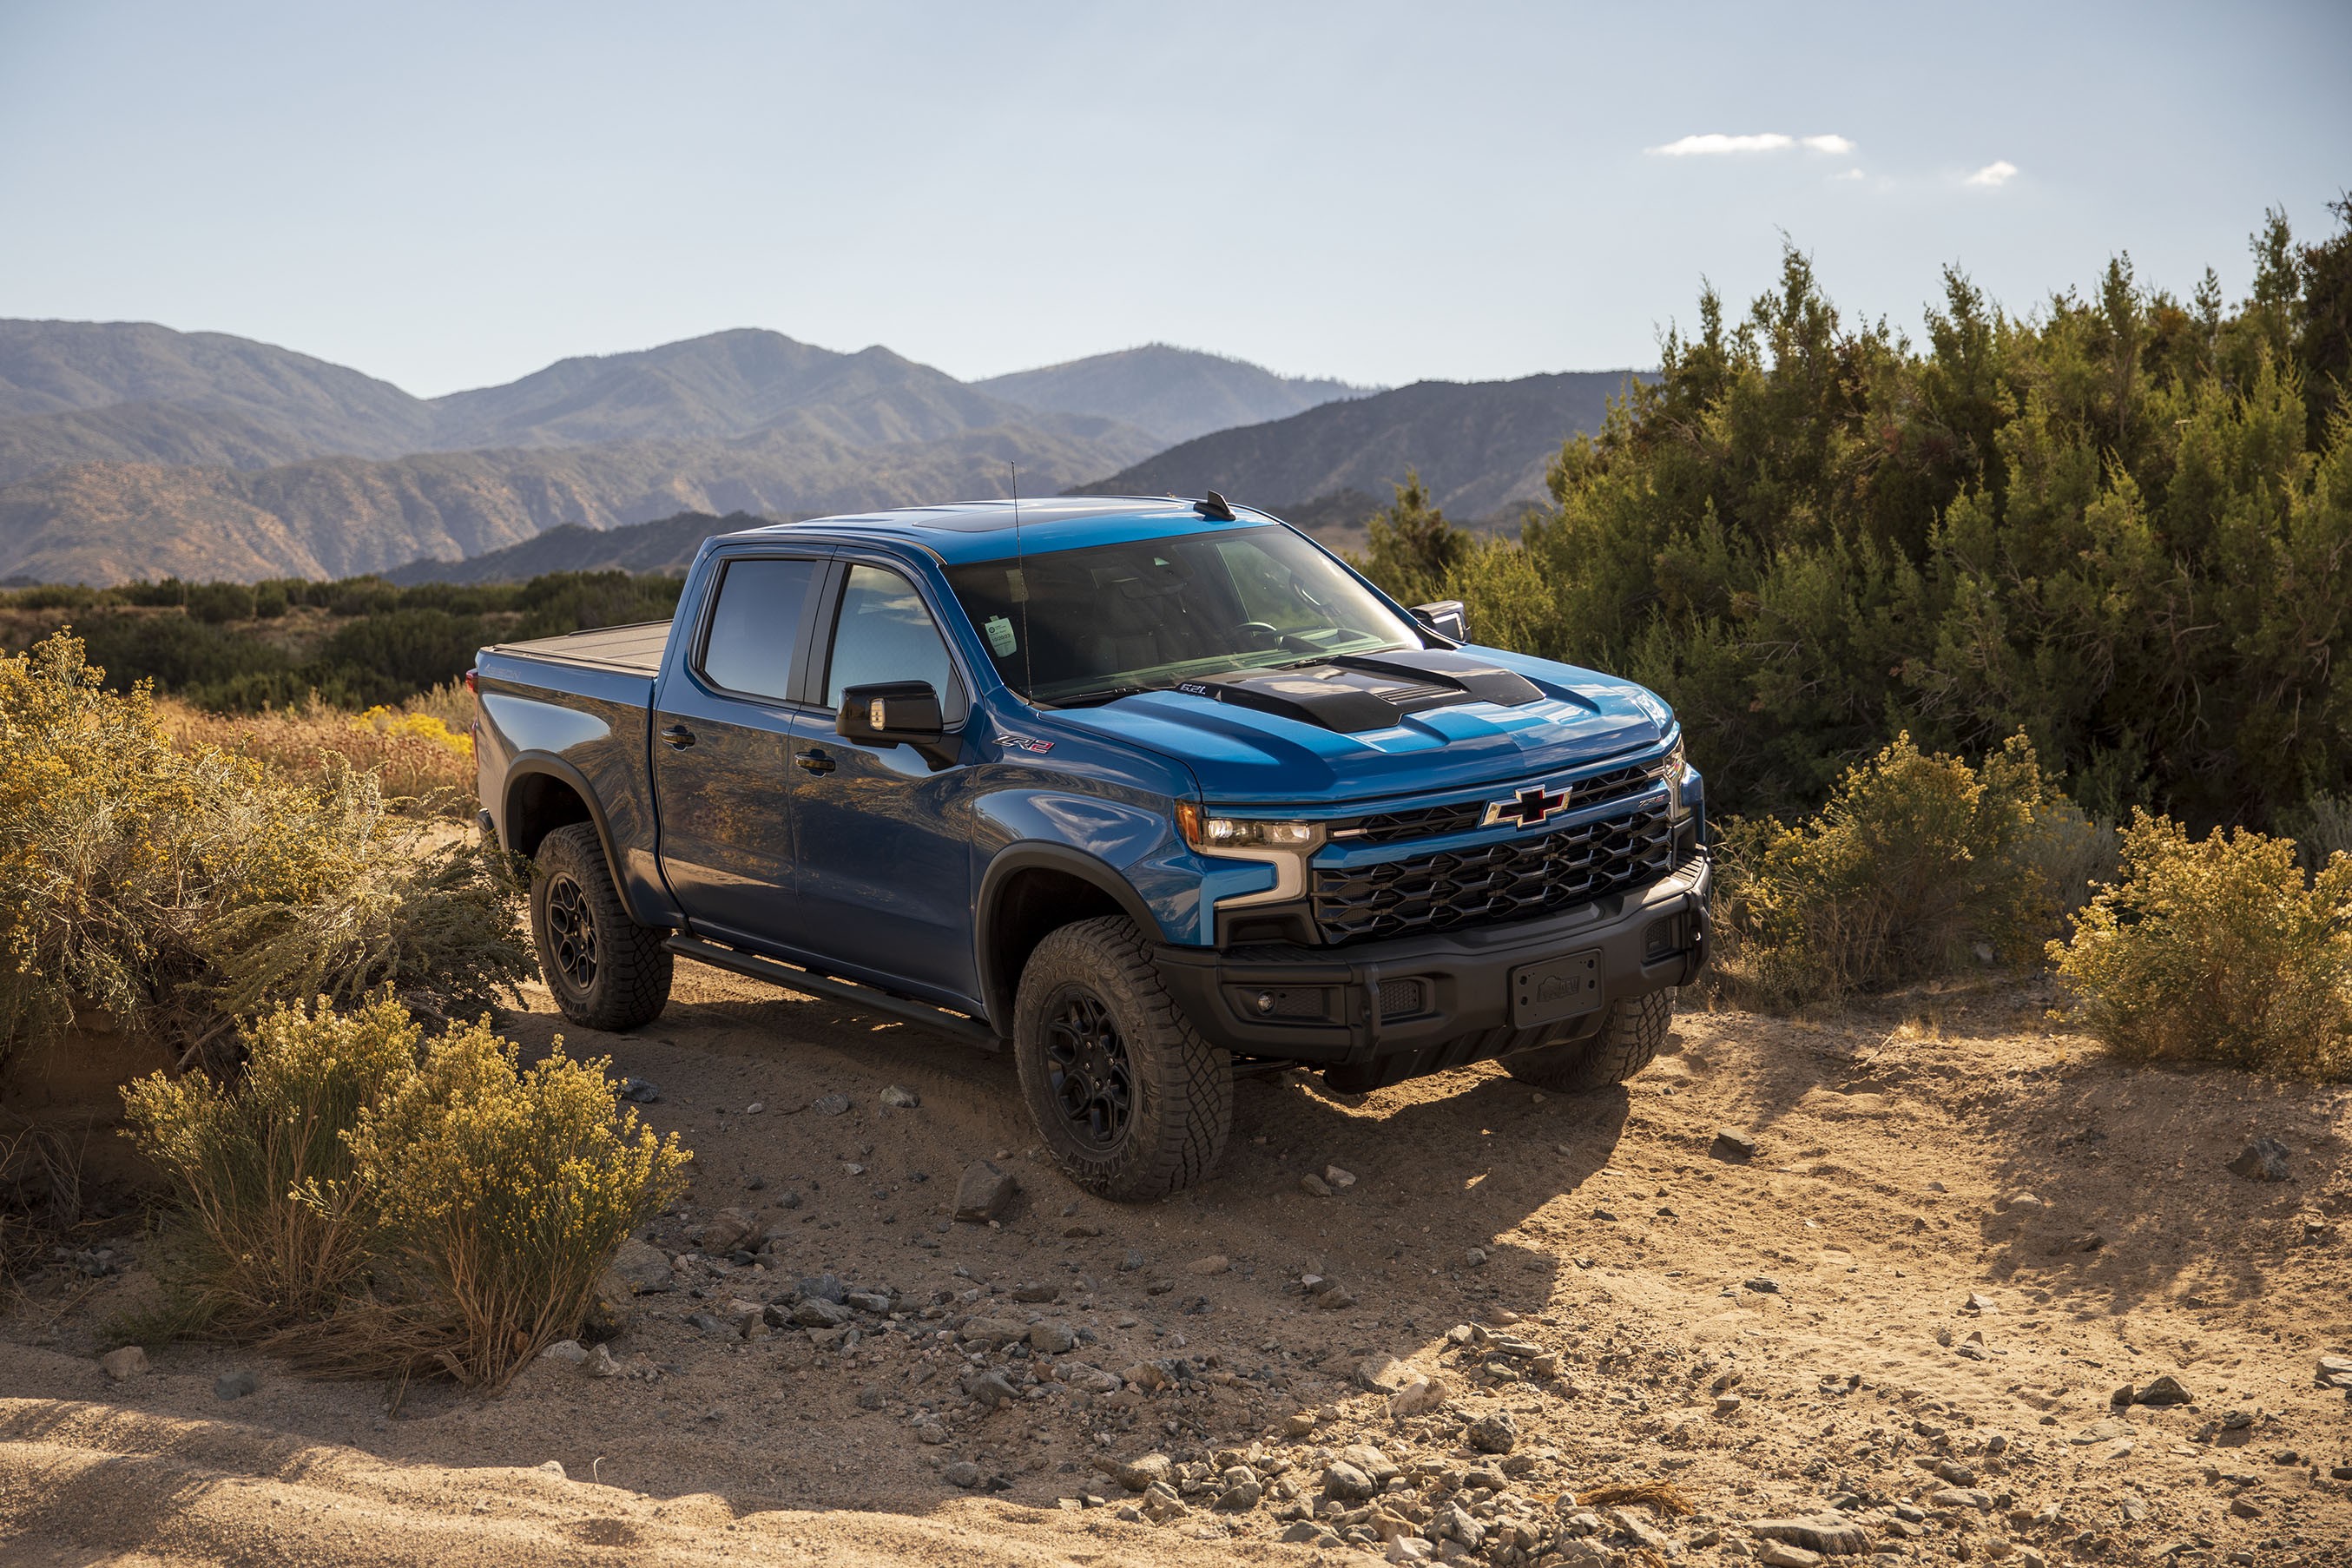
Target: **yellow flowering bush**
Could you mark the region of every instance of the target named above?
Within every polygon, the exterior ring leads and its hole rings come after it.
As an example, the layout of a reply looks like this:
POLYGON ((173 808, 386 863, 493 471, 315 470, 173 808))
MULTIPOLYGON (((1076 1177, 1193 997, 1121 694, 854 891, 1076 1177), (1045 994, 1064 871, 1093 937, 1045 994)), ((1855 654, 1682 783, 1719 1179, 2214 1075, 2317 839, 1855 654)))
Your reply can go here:
POLYGON ((407 1332, 384 1337, 386 1352, 407 1363, 397 1371, 443 1369, 470 1386, 498 1387, 548 1344, 577 1331, 599 1274, 623 1240, 677 1194, 688 1156, 674 1133, 665 1141, 639 1125, 634 1109, 620 1107, 606 1058, 582 1063, 556 1052, 523 1069, 516 1046, 497 1037, 485 1022, 450 1031, 427 1046, 421 1066, 361 1115, 350 1140, 358 1171, 378 1205, 384 1244, 424 1287, 423 1300, 402 1310, 407 1332))
POLYGON ((1977 769, 1958 758, 1922 753, 1906 733, 1842 778, 1822 813, 1792 827, 1771 820, 1734 822, 1725 834, 1723 911, 1727 968, 1774 1005, 1800 1004, 1931 976, 1962 963, 1979 942, 2011 960, 2030 958, 2058 911, 2046 863, 2052 833, 2090 828, 2045 780, 2030 742, 2017 735, 1977 769))
POLYGON ((460 733, 452 730, 440 717, 426 711, 396 711, 385 706, 376 705, 352 718, 349 727, 355 731, 382 735, 413 737, 469 760, 475 754, 471 732, 460 733))
POLYGON ((131 1138, 163 1174, 187 1227, 178 1317, 185 1326, 244 1338, 327 1316, 341 1305, 366 1261, 377 1218, 372 1194, 357 1176, 348 1137, 365 1109, 413 1071, 423 1032, 404 1007, 381 995, 355 1012, 339 1015, 325 1006, 276 1011, 244 1032, 247 1065, 232 1086, 197 1071, 173 1078, 154 1073, 124 1089, 131 1138))
POLYGON ((640 1125, 601 1059, 582 1063, 556 1051, 525 1069, 516 1047, 482 1023, 453 1026, 431 1039, 395 1000, 382 993, 356 1010, 282 1008, 244 1031, 247 1070, 226 1089, 199 1075, 148 1077, 125 1090, 132 1136, 163 1173, 186 1227, 173 1325, 262 1341, 302 1368, 353 1375, 446 1374, 470 1386, 497 1389, 549 1343, 578 1331, 598 1275, 623 1240, 678 1192, 688 1152, 640 1125))
POLYGON ((2216 1062, 2322 1079, 2352 1078, 2352 855, 2333 853, 2314 876, 2302 869, 2294 842, 2240 829, 2193 841, 2180 824, 2141 812, 2125 832, 2122 877, 2097 893, 2068 940, 2048 949, 2086 1027, 2116 1053, 2134 1058, 2216 1062))
POLYGON ((58 633, 25 654, 0 658, 0 1063, 20 1045, 54 1035, 85 1005, 110 1010, 130 1028, 159 1030, 193 1060, 230 1041, 236 1024, 280 1003, 322 994, 348 1003, 387 983, 417 1005, 444 1013, 478 1006, 536 969, 513 920, 520 887, 496 851, 392 816, 375 776, 337 765, 320 783, 293 783, 257 759, 173 739, 144 688, 108 693, 74 637, 58 633))

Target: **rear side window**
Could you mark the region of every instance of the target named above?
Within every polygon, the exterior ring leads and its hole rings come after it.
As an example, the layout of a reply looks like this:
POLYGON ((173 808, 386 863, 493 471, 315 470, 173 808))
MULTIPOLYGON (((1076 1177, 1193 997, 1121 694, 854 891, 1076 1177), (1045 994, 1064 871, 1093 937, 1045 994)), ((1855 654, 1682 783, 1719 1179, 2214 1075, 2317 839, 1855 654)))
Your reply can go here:
POLYGON ((701 671, 708 679, 732 691, 777 701, 788 700, 794 655, 797 649, 811 584, 819 563, 808 560, 754 560, 730 562, 721 579, 701 662, 701 671))
POLYGON ((929 684, 940 699, 944 721, 950 725, 961 720, 967 704, 962 686, 942 638, 923 600, 908 580, 893 572, 866 565, 853 566, 842 591, 827 679, 827 706, 837 709, 846 688, 877 683, 919 680, 929 684))

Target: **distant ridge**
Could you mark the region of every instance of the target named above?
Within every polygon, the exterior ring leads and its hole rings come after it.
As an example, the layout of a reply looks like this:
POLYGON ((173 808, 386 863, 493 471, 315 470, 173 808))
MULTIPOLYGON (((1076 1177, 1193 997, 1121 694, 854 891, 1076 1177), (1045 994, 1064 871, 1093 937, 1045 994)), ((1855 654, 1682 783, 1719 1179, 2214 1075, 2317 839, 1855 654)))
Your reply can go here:
POLYGON ((667 518, 600 531, 572 523, 553 528, 522 542, 457 562, 424 560, 381 574, 402 587, 431 583, 467 584, 517 582, 556 572, 619 570, 634 573, 682 574, 706 538, 793 519, 765 518, 740 511, 721 517, 701 512, 685 512, 667 518))
POLYGON ((1333 380, 1282 377, 1254 363, 1208 353, 1156 343, 971 383, 979 390, 1038 410, 1100 415, 1148 430, 1167 443, 1179 443, 1211 431, 1280 418, 1333 400, 1360 397, 1378 390, 1333 380))
MULTIPOLYGON (((1610 401, 1642 373, 1609 371, 1547 374, 1491 383, 1426 382, 1348 401, 1331 403, 1276 421, 1213 433, 1184 443, 1081 489, 1118 493, 1201 495, 1213 487, 1234 500, 1284 511, 1351 492, 1383 502, 1409 468, 1415 468, 1439 505, 1463 521, 1502 520, 1545 496, 1545 468, 1570 437, 1600 429, 1610 401)), ((1325 515, 1324 526, 1339 527, 1346 520, 1325 515)))

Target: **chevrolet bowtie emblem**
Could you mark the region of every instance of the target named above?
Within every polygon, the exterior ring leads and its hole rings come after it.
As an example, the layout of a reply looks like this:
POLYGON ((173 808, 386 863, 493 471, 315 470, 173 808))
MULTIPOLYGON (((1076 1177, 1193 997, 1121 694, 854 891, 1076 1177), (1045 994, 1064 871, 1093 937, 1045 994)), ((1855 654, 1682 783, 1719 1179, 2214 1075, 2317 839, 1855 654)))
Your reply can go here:
POLYGON ((1483 826, 1494 826, 1507 823, 1525 827, 1537 826, 1567 807, 1570 795, 1570 789, 1547 790, 1539 786, 1532 786, 1519 792, 1511 799, 1488 803, 1483 826))

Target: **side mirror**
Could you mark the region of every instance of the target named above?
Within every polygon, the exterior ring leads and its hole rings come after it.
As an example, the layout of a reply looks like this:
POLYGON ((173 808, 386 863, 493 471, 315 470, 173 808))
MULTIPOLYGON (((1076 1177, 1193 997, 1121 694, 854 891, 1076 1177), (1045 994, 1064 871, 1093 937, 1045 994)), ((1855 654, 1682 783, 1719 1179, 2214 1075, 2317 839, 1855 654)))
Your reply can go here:
POLYGON ((1424 627, 1454 643, 1465 643, 1469 640, 1465 608, 1462 601, 1449 600, 1412 606, 1410 612, 1415 620, 1424 627))
POLYGON ((910 681, 870 684, 845 689, 835 723, 835 733, 845 740, 873 746, 909 745, 938 768, 954 761, 956 748, 945 740, 941 705, 937 691, 927 682, 910 681))

